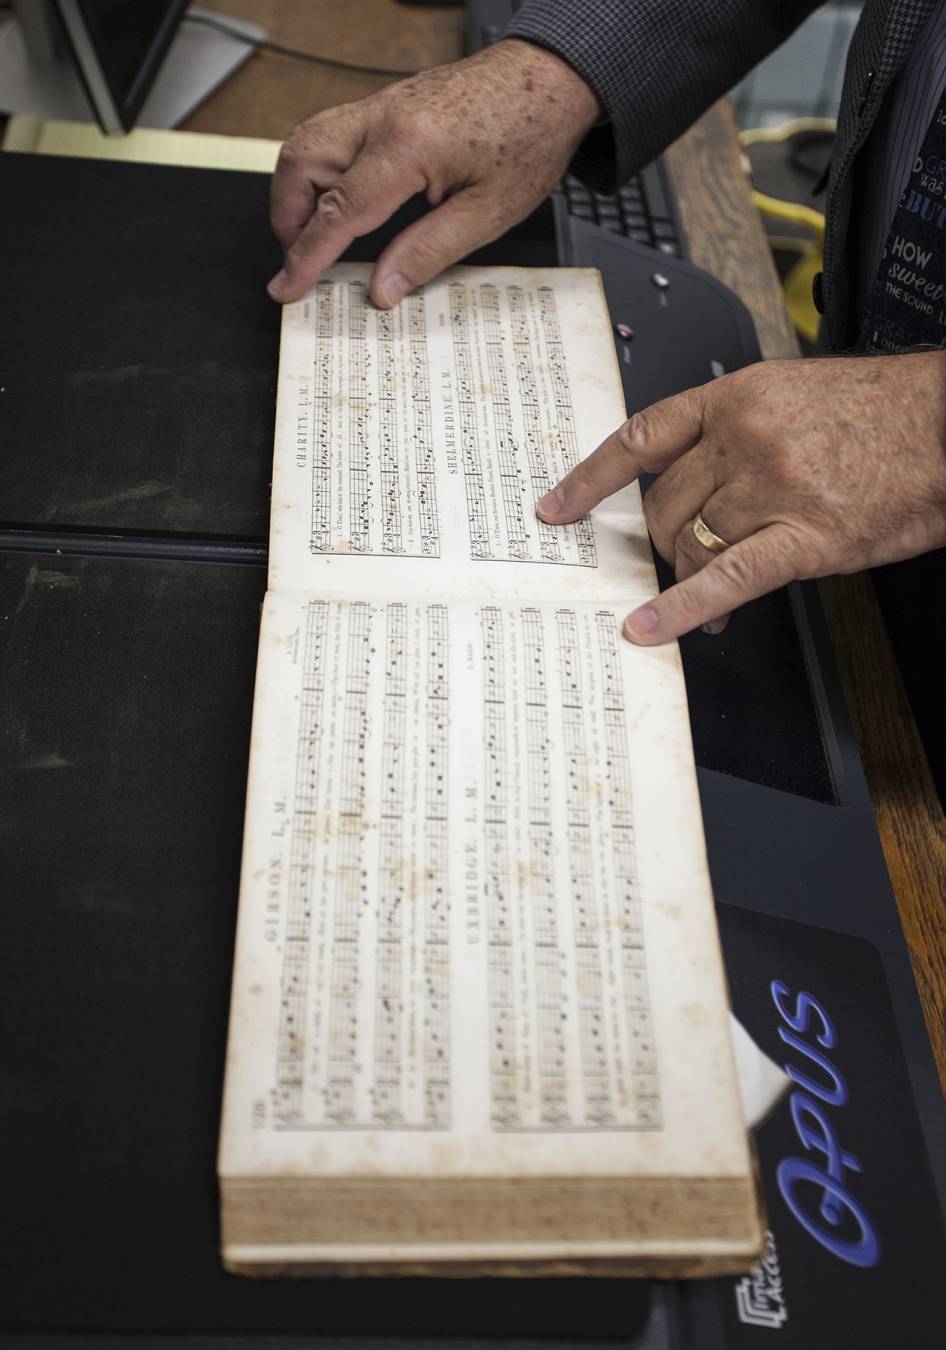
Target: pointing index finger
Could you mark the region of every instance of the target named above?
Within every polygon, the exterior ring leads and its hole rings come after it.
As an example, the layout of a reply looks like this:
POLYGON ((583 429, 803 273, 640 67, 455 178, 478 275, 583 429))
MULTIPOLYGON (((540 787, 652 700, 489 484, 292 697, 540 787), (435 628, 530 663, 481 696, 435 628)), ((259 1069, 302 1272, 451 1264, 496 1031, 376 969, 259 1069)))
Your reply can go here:
POLYGON ((636 480, 642 472, 659 472, 698 442, 702 433, 705 387, 698 387, 659 402, 633 416, 564 477, 557 486, 537 503, 537 512, 541 519, 553 524, 566 523, 579 519, 605 498, 636 480))

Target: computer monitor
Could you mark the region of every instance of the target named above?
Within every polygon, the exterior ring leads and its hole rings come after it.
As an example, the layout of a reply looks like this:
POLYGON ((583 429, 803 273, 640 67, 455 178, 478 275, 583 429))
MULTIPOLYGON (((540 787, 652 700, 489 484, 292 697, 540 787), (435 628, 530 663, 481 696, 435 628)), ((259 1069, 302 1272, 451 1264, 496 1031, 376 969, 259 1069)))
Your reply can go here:
POLYGON ((119 134, 132 128, 188 5, 187 0, 84 0, 53 0, 52 7, 61 22, 63 33, 99 124, 107 134, 119 134))
POLYGON ((34 0, 17 0, 14 8, 32 54, 48 62, 66 49, 81 79, 88 100, 104 133, 119 134, 132 129, 188 5, 188 0, 92 0, 47 0, 37 5, 34 0))
POLYGON ((37 117, 86 121, 91 110, 104 132, 121 135, 136 126, 169 127, 176 125, 250 56, 265 33, 261 27, 230 16, 208 15, 188 7, 188 0, 14 0, 11 19, 0 27, 0 111, 37 117))

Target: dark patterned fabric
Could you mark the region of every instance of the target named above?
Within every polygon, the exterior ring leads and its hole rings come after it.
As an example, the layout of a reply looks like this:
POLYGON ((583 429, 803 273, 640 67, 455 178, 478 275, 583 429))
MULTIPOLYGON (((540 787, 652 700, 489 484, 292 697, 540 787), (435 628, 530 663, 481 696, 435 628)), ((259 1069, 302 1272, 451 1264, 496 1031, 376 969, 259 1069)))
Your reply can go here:
POLYGON ((838 131, 828 189, 824 266, 825 334, 828 346, 836 351, 853 346, 856 335, 854 292, 860 210, 860 186, 854 175, 855 160, 874 125, 884 99, 912 45, 938 0, 867 0, 850 48, 838 119, 838 131))
POLYGON ((946 201, 943 196, 946 185, 946 91, 941 96, 903 190, 878 261, 875 277, 865 298, 857 349, 876 354, 905 351, 921 347, 946 347, 946 201))
MULTIPOLYGON (((600 96, 610 124, 593 129, 579 151, 572 169, 590 185, 605 191, 653 158, 820 5, 818 0, 525 0, 506 32, 542 45, 567 60, 600 96)), ((834 350, 852 345, 855 335, 852 292, 851 220, 856 209, 857 185, 852 170, 886 93, 937 0, 867 0, 849 54, 828 193, 824 288, 826 340, 834 350)))
MULTIPOLYGON (((914 43, 886 97, 857 168, 862 204, 857 230, 859 251, 856 293, 862 347, 865 311, 874 303, 877 279, 886 272, 885 283, 901 281, 896 253, 884 258, 885 244, 897 242, 888 240, 891 226, 911 179, 916 176, 918 155, 923 161, 919 182, 911 184, 922 197, 928 193, 936 206, 937 231, 934 235, 933 266, 946 270, 946 131, 946 113, 941 105, 946 89, 946 0, 938 0, 930 17, 914 43), (932 135, 939 143, 924 147, 923 142, 932 135)), ((946 331, 936 337, 946 343, 946 331)))

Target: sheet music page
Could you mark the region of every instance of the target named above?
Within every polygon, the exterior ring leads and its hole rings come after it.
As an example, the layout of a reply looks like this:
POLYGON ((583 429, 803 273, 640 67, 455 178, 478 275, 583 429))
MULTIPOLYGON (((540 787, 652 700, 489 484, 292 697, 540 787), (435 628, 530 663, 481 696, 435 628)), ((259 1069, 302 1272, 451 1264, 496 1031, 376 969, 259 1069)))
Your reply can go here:
POLYGON ((649 1176, 747 1174, 747 1146, 739 1112, 679 658, 676 647, 643 650, 620 640, 621 609, 605 605, 372 599, 340 600, 272 591, 265 604, 257 682, 221 1158, 221 1175, 563 1175, 628 1172, 649 1176))
POLYGON ((577 602, 607 597, 628 605, 657 589, 638 491, 629 487, 574 525, 550 527, 535 517, 534 502, 621 423, 626 415, 600 275, 592 269, 456 268, 389 311, 378 311, 368 299, 368 264, 338 264, 305 297, 283 311, 272 507, 270 589, 310 590, 340 598, 390 587, 402 596, 436 598, 448 583, 451 596, 544 598, 564 593, 577 602))

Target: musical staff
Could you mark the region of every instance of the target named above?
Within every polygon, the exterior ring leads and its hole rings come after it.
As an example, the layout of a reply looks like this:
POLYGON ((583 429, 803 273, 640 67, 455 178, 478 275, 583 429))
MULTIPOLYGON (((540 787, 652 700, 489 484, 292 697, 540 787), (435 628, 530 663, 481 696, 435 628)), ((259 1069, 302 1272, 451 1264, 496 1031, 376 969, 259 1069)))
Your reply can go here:
POLYGON ((403 858, 405 721, 406 715, 408 644, 406 605, 394 603, 387 606, 385 649, 382 760, 379 841, 379 884, 377 902, 376 993, 375 998, 373 1111, 378 1120, 389 1125, 402 1120, 400 1096, 402 1067, 403 967, 402 932, 405 874, 403 858))
POLYGON ((377 311, 378 391, 381 486, 381 518, 382 552, 395 554, 404 552, 401 534, 401 468, 399 454, 399 440, 397 394, 397 360, 394 337, 394 316, 391 311, 377 311))
POLYGON ((437 460, 432 424, 430 363, 423 292, 417 292, 395 311, 379 311, 369 301, 367 284, 359 279, 321 280, 308 307, 313 343, 311 412, 306 378, 306 421, 302 424, 311 463, 311 517, 308 546, 311 554, 387 555, 439 558, 443 529, 438 514, 437 460))
MULTIPOLYGON (((521 561, 529 558, 530 542, 525 520, 524 500, 526 489, 519 463, 519 456, 513 428, 512 413, 504 355, 498 291, 494 285, 484 284, 479 289, 483 320, 489 390, 495 440, 495 457, 501 489, 507 536, 506 547, 509 558, 521 561)), ((541 528, 550 528, 539 522, 541 528)))
MULTIPOLYGON (((507 287, 507 293, 512 330, 512 342, 519 395, 525 431, 525 441, 533 500, 537 500, 554 486, 554 481, 545 457, 542 433, 542 422, 538 389, 536 353, 531 339, 526 293, 520 285, 507 287)), ((540 555, 543 562, 562 562, 562 530, 537 520, 540 555)))
POLYGON ((316 285, 314 301, 314 366, 311 462, 312 485, 310 550, 315 553, 331 551, 332 458, 331 454, 334 357, 333 327, 335 307, 333 283, 326 281, 316 285))
POLYGON ((528 608, 521 611, 524 659, 527 809, 535 971, 539 1074, 542 1124, 560 1127, 568 1118, 564 1009, 566 1005, 556 901, 553 850, 549 722, 545 643, 541 612, 528 608))
POLYGON ((339 1124, 350 1124, 355 1118, 355 1078, 358 1047, 358 990, 362 857, 367 780, 368 694, 371 654, 371 605, 365 601, 348 605, 342 743, 342 766, 339 785, 333 926, 333 956, 330 981, 328 1085, 325 1091, 325 1116, 339 1124))
POLYGON ((515 1068, 517 1012, 514 995, 515 986, 512 915, 510 909, 510 862, 508 834, 508 784, 510 771, 506 733, 507 683, 502 610, 487 605, 480 610, 482 641, 484 762, 484 806, 485 890, 488 957, 491 1118, 495 1126, 508 1127, 519 1123, 518 1086, 515 1068))
POLYGON ((281 934, 280 1002, 273 1095, 274 1123, 278 1129, 446 1129, 450 1127, 449 743, 450 735, 449 623, 446 605, 310 601, 300 640, 300 677, 284 924, 281 934))
POLYGON ((608 788, 614 882, 621 916, 622 940, 622 978, 625 1012, 630 1037, 632 1078, 639 1117, 644 1125, 659 1126, 661 1119, 657 1063, 649 1001, 642 917, 637 878, 626 711, 618 634, 612 612, 603 610, 595 615, 607 752, 608 788))
POLYGON ((490 605, 479 607, 482 696, 482 889, 487 950, 488 1032, 491 1122, 497 1131, 647 1129, 660 1127, 660 1107, 646 977, 646 957, 635 868, 634 828, 623 673, 613 612, 490 605))
POLYGON ((325 641, 329 607, 326 602, 312 601, 307 604, 303 646, 298 745, 294 780, 296 821, 291 840, 284 955, 277 1040, 276 1115, 281 1123, 294 1123, 302 1118, 303 1066, 312 903, 314 881, 312 856, 316 838, 316 799, 322 738, 323 695, 325 684, 325 641))
POLYGON ((494 556, 487 520, 485 484, 478 419, 479 401, 470 328, 469 308, 470 302, 467 286, 455 281, 449 285, 450 318, 456 383, 456 396, 460 430, 461 452, 468 512, 471 558, 488 559, 494 556))
POLYGON ((423 902, 424 948, 423 952, 425 1120, 430 1127, 445 1128, 449 1123, 450 1051, 449 1028, 449 1001, 450 973, 448 879, 449 857, 448 813, 450 697, 448 669, 448 613, 446 605, 437 604, 426 607, 427 664, 426 669, 426 755, 424 782, 424 835, 423 902))
POLYGON ((347 346, 348 398, 348 435, 349 529, 351 550, 361 553, 367 552, 370 547, 370 505, 371 497, 369 421, 369 399, 367 379, 367 288, 363 282, 350 282, 348 288, 348 314, 349 338, 347 346))
MULTIPOLYGON (((579 461, 579 456, 572 403, 555 295, 550 287, 539 287, 538 292, 546 355, 552 386, 556 421, 550 429, 551 438, 558 445, 564 472, 571 470, 579 461)), ((572 526, 577 544, 580 563, 591 566, 596 566, 596 550, 593 526, 589 517, 584 517, 572 526)))
POLYGON ((578 626, 574 610, 559 609, 556 614, 566 776, 565 785, 569 870, 578 975, 579 1036, 586 1117, 597 1125, 611 1124, 614 1118, 604 1012, 602 974, 596 889, 592 856, 591 819, 591 800, 583 778, 588 756, 586 750, 586 709, 578 626))
POLYGON ((414 293, 407 299, 410 358, 412 434, 416 474, 416 488, 420 530, 420 552, 423 557, 439 556, 441 528, 438 512, 437 486, 431 416, 431 399, 426 315, 423 291, 414 293))

